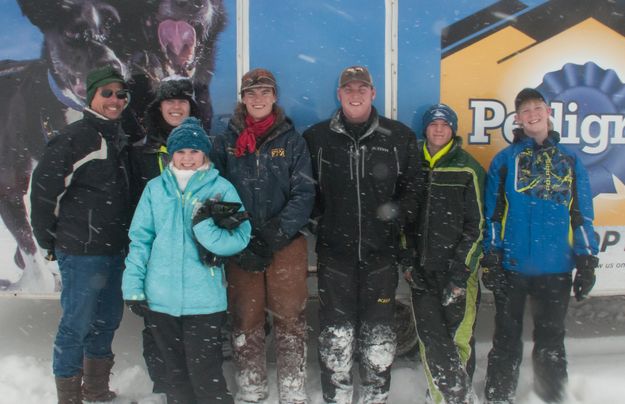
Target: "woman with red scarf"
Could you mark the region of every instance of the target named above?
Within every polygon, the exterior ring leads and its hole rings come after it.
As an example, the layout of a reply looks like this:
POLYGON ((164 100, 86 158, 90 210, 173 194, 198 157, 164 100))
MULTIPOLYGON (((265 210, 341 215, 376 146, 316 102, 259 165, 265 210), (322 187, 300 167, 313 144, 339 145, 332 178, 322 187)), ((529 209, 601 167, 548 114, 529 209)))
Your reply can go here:
POLYGON ((210 158, 222 175, 234 184, 247 211, 251 214, 252 238, 247 248, 239 255, 231 259, 227 267, 229 307, 233 322, 232 346, 237 388, 236 401, 246 403, 264 402, 268 395, 264 326, 266 312, 271 313, 275 332, 275 346, 277 362, 279 402, 293 404, 309 402, 305 391, 306 347, 306 323, 304 311, 307 297, 307 243, 301 232, 308 222, 314 200, 310 155, 306 143, 277 104, 277 84, 272 73, 264 69, 254 69, 243 75, 241 85, 241 98, 224 134, 216 137, 210 158))

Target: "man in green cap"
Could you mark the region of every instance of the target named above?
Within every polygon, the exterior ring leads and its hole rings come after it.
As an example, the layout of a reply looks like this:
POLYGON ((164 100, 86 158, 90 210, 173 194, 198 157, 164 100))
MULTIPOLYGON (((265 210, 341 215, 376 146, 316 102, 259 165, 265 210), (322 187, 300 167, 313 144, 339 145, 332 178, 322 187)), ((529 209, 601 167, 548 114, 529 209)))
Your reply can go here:
POLYGON ((108 66, 91 71, 87 77, 87 105, 82 119, 67 126, 48 143, 42 159, 32 174, 31 208, 31 222, 37 243, 48 252, 47 259, 58 259, 60 273, 63 286, 61 294, 62 316, 54 344, 53 365, 59 404, 77 404, 86 401, 109 402, 117 395, 108 389, 109 375, 114 362, 111 345, 114 333, 121 321, 123 309, 121 285, 123 263, 126 249, 130 207, 127 169, 127 139, 120 126, 120 117, 129 100, 127 85, 121 74, 108 66))

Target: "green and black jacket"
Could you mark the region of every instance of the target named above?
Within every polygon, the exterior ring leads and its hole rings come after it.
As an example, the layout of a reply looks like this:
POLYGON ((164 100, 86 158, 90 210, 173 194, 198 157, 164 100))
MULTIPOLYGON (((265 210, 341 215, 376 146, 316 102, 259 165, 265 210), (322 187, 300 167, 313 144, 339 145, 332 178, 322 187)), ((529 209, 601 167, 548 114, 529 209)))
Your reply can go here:
POLYGON ((485 172, 478 162, 467 152, 462 149, 462 139, 456 136, 447 146, 431 158, 425 150, 425 142, 420 142, 418 146, 419 155, 423 156, 419 179, 420 196, 418 221, 410 225, 406 230, 409 244, 415 247, 417 256, 417 266, 426 268, 462 268, 462 264, 473 272, 477 269, 482 251, 481 245, 484 222, 483 209, 483 195, 485 172))

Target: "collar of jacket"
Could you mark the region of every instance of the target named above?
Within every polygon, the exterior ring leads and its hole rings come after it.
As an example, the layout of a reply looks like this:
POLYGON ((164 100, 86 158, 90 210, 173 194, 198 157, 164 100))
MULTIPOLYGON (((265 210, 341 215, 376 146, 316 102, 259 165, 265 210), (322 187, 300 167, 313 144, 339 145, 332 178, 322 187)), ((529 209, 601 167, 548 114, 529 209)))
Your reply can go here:
POLYGON ((538 145, 533 139, 525 134, 522 128, 515 128, 513 131, 513 143, 517 143, 522 144, 530 143, 535 144, 538 148, 543 147, 549 147, 554 146, 559 143, 560 139, 560 134, 553 130, 549 130, 548 135, 542 145, 538 145))
POLYGON ((121 120, 111 120, 104 117, 89 108, 85 108, 83 111, 83 117, 89 124, 93 125, 96 130, 105 138, 110 139, 108 140, 114 139, 118 136, 125 136, 122 131, 121 126, 121 120))
MULTIPOLYGON (((267 130, 267 135, 260 138, 262 139, 257 148, 263 143, 270 139, 272 139, 288 131, 293 125, 290 119, 285 114, 283 109, 276 105, 275 111, 276 117, 274 124, 267 130)), ((235 113, 230 120, 229 125, 230 129, 238 136, 245 128, 245 116, 239 112, 235 111, 235 113)))
MULTIPOLYGON (((208 169, 202 170, 197 170, 192 176, 186 185, 184 193, 185 199, 192 198, 196 192, 207 184, 215 181, 219 174, 217 169, 215 169, 213 163, 209 161, 209 165, 208 169)), ((164 179, 167 192, 173 195, 182 196, 182 193, 179 189, 175 174, 172 171, 168 164, 162 171, 161 175, 164 179)))
POLYGON ((344 135, 350 138, 353 142, 358 142, 363 140, 375 132, 379 127, 379 116, 374 106, 372 106, 371 114, 373 115, 373 119, 371 121, 371 125, 359 139, 354 139, 349 133, 344 126, 343 122, 341 118, 342 109, 340 108, 335 112, 330 121, 329 127, 333 131, 344 135))
POLYGON ((454 136, 445 146, 432 156, 431 156, 427 147, 427 141, 423 141, 423 150, 424 160, 428 163, 430 168, 433 168, 440 161, 445 161, 449 157, 453 155, 457 149, 461 147, 462 143, 462 139, 458 136, 454 136))

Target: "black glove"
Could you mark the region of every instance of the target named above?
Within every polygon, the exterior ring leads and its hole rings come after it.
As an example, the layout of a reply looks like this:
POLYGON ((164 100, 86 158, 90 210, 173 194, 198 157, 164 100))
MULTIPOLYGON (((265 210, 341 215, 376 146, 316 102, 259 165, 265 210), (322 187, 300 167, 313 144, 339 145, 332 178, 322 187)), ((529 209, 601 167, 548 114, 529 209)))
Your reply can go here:
POLYGON ((270 248, 271 252, 277 251, 289 244, 291 240, 282 230, 279 217, 274 217, 266 222, 261 226, 257 230, 257 234, 266 244, 270 248))
POLYGON ((271 257, 261 256, 254 253, 251 249, 247 248, 238 256, 238 264, 244 271, 258 273, 264 272, 271 263, 272 259, 271 257))
POLYGON ((500 251, 494 251, 485 255, 480 262, 482 269, 482 277, 481 277, 484 287, 494 292, 504 290, 507 285, 507 279, 503 265, 503 253, 500 251))
POLYGON ((233 214, 222 218, 218 218, 214 217, 215 224, 219 227, 223 229, 229 230, 233 230, 237 228, 244 220, 249 220, 250 216, 248 212, 244 211, 236 212, 233 214))
POLYGON ((575 260, 577 271, 573 283, 574 296, 578 302, 587 298, 595 283, 596 278, 595 273, 595 269, 598 265, 599 261, 596 256, 588 255, 584 255, 580 256, 575 256, 575 260))
POLYGON ((146 313, 150 311, 149 307, 146 300, 126 300, 125 303, 131 312, 141 317, 144 317, 146 313))
POLYGON ((441 299, 441 304, 444 306, 457 302, 463 299, 466 295, 467 281, 472 272, 463 264, 450 259, 449 267, 446 273, 447 282, 446 286, 442 292, 441 299))
POLYGON ((241 207, 241 203, 235 202, 216 201, 208 198, 194 214, 192 222, 194 226, 202 221, 212 217, 216 224, 220 221, 229 217, 237 213, 241 207))
POLYGON ((56 261, 57 259, 55 252, 53 249, 48 249, 45 258, 44 256, 45 260, 50 261, 56 261))

